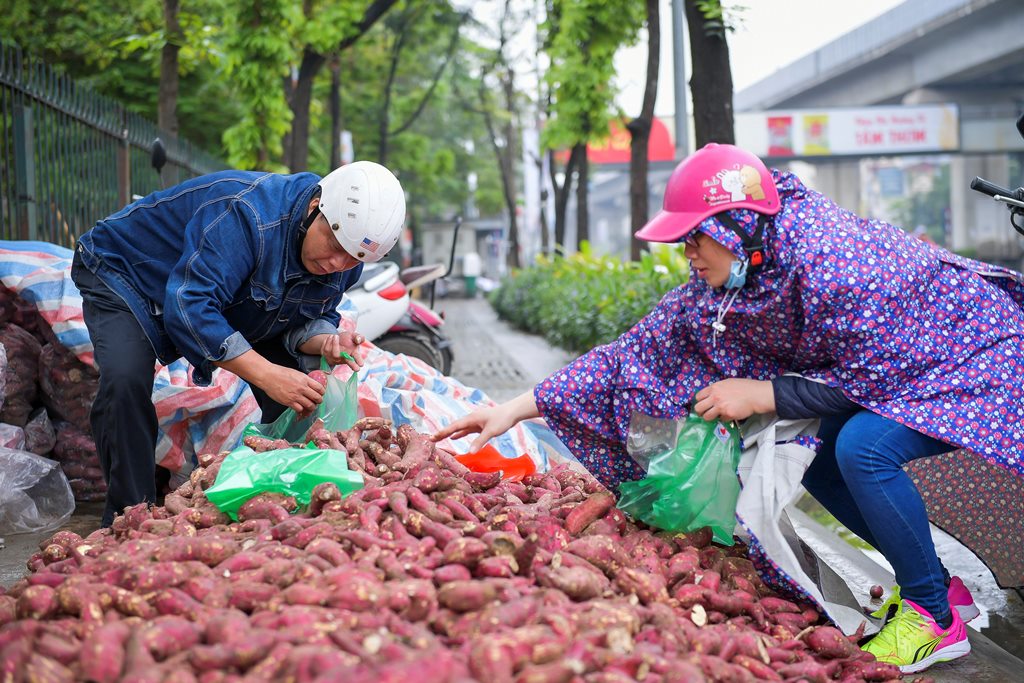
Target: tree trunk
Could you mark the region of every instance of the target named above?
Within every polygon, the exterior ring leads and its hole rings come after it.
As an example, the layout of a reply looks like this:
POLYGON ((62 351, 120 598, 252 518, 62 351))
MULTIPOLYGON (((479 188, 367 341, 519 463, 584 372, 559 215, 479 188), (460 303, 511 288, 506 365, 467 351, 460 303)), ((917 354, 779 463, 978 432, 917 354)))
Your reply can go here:
POLYGON ((338 169, 341 165, 341 132, 343 128, 340 89, 340 57, 336 52, 330 59, 331 80, 330 95, 331 137, 330 170, 338 169))
POLYGON ((537 161, 542 170, 538 175, 538 179, 541 185, 540 194, 540 204, 539 202, 540 214, 539 218, 541 233, 541 253, 549 256, 552 252, 550 229, 548 222, 547 202, 550 201, 550 196, 544 181, 543 168, 542 162, 537 161))
POLYGON ((407 23, 403 23, 396 38, 392 48, 388 76, 384 86, 383 102, 380 111, 378 125, 378 155, 377 162, 386 167, 389 142, 390 120, 390 105, 401 52, 407 35, 407 23))
POLYGON ((565 237, 566 217, 569 195, 572 185, 572 179, 575 172, 578 158, 578 148, 574 146, 564 168, 564 179, 561 185, 557 182, 557 174, 553 151, 549 151, 549 171, 555 195, 555 250, 561 249, 564 255, 566 252, 565 237))
MULTIPOLYGON (((292 170, 305 170, 308 164, 309 109, 314 79, 326 61, 325 57, 306 47, 304 51, 302 64, 299 71, 299 79, 293 90, 290 79, 285 79, 286 98, 293 114, 292 130, 284 137, 284 164, 292 170), (306 91, 304 98, 299 95, 300 91, 306 91)), ((335 52, 340 53, 352 45, 374 25, 398 0, 375 0, 367 9, 354 31, 339 43, 335 52)))
POLYGON ((728 47, 724 31, 721 27, 708 26, 708 21, 698 6, 697 0, 685 0, 685 10, 691 49, 692 73, 690 85, 693 100, 695 140, 697 150, 709 142, 734 144, 733 89, 728 47))
POLYGON ((583 142, 574 146, 574 153, 578 153, 577 168, 577 183, 576 187, 577 209, 576 215, 577 221, 576 245, 574 250, 578 250, 583 241, 589 241, 589 205, 588 201, 589 189, 589 165, 587 157, 587 143, 583 142))
MULTIPOLYGON (((518 237, 517 196, 515 165, 517 145, 517 136, 513 116, 509 115, 506 120, 504 128, 505 146, 502 166, 503 188, 507 208, 509 215, 509 250, 507 262, 510 268, 521 268, 521 263, 518 237)), ((510 114, 515 111, 515 97, 514 74, 509 67, 503 71, 503 85, 506 109, 510 114)))
POLYGON ((309 114, 314 80, 319 71, 326 62, 326 58, 307 47, 304 51, 298 74, 298 79, 291 94, 290 104, 293 115, 291 130, 289 137, 290 149, 285 151, 285 163, 294 174, 308 169, 308 154, 310 118, 309 114))
POLYGON ((165 27, 165 42, 162 48, 158 102, 158 127, 177 137, 179 128, 176 113, 179 86, 178 59, 180 48, 184 40, 178 17, 179 0, 164 0, 163 8, 165 27))
MULTIPOLYGON (((648 175, 649 167, 648 150, 657 90, 660 61, 660 20, 658 0, 646 0, 648 36, 648 52, 645 91, 640 115, 626 125, 631 134, 630 163, 631 233, 635 233, 647 222, 649 215, 648 200, 649 196, 648 175)), ((641 251, 641 242, 631 235, 631 260, 639 260, 641 251)))

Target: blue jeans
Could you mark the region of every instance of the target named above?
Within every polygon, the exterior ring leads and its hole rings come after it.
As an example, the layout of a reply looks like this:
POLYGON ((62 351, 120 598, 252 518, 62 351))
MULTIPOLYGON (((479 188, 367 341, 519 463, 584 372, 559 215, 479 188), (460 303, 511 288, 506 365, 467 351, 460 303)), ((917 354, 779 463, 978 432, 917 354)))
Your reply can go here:
POLYGON ((918 491, 902 466, 915 459, 937 455, 954 450, 954 446, 917 432, 894 421, 864 410, 850 414, 823 418, 818 435, 823 446, 803 477, 803 485, 836 519, 879 551, 893 567, 902 597, 911 600, 925 609, 939 622, 946 623, 950 616, 945 579, 948 575, 936 554, 923 501, 918 491))

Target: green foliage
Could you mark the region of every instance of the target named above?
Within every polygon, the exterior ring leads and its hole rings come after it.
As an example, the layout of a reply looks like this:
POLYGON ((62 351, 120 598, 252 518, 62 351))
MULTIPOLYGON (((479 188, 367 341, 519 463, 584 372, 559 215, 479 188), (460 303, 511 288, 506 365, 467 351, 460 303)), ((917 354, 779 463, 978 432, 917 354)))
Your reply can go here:
POLYGON ((321 0, 313 2, 308 2, 309 12, 304 16, 297 35, 307 45, 320 54, 328 54, 334 51, 338 44, 356 31, 356 25, 369 3, 365 0, 321 0))
POLYGON ((491 296, 491 302, 500 316, 520 328, 543 336, 552 343, 573 352, 581 352, 615 339, 641 319, 669 290, 687 281, 689 276, 688 263, 678 246, 659 247, 653 252, 645 252, 639 262, 625 262, 613 257, 595 255, 585 241, 580 251, 570 256, 539 260, 538 265, 513 273, 491 296))
POLYGON ((233 10, 227 17, 225 52, 227 75, 232 79, 236 92, 247 105, 241 117, 223 133, 230 164, 240 168, 259 168, 263 170, 285 170, 281 168, 267 168, 271 157, 278 158, 282 150, 282 138, 289 130, 292 116, 281 85, 297 55, 289 39, 303 20, 298 7, 289 0, 235 0, 233 10))
MULTIPOLYGON (((151 120, 156 120, 160 55, 164 38, 161 0, 144 0, 126 5, 112 0, 92 0, 76 4, 72 10, 64 0, 12 0, 0 15, 0 38, 20 46, 28 55, 41 59, 58 72, 71 76, 79 83, 120 102, 128 109, 151 120)), ((180 135, 219 158, 227 157, 220 140, 224 129, 239 117, 242 106, 232 92, 232 86, 220 65, 220 43, 222 39, 226 0, 182 0, 179 16, 185 40, 179 53, 181 79, 178 104, 180 135)))
MULTIPOLYGON (((944 244, 947 238, 945 229, 950 200, 950 169, 948 164, 944 164, 931 173, 924 185, 928 188, 921 192, 911 189, 908 195, 892 201, 896 224, 913 233, 920 226, 924 227, 928 236, 938 244, 944 244)), ((907 169, 905 173, 909 181, 916 175, 907 169)))
POLYGON ((551 116, 543 132, 542 143, 549 148, 566 148, 607 136, 610 118, 616 114, 614 110, 614 55, 620 46, 634 44, 645 17, 645 3, 638 0, 554 0, 552 18, 545 24, 550 46, 547 52, 552 64, 544 77, 552 93, 551 116))
MULTIPOLYGON (((179 9, 180 35, 178 115, 179 135, 236 167, 281 170, 281 139, 290 129, 291 115, 285 101, 285 84, 307 48, 330 58, 340 42, 351 35, 370 2, 366 0, 181 0, 179 9)), ((397 136, 393 132, 413 114, 446 54, 454 26, 462 18, 449 0, 408 0, 395 6, 372 30, 340 55, 342 128, 352 131, 357 159, 377 159, 379 124, 398 10, 417 12, 399 62, 389 111, 392 131, 388 161, 410 192, 409 208, 421 220, 449 219, 469 201, 467 178, 472 172, 479 180, 473 201, 481 213, 492 216, 503 208, 499 173, 481 115, 463 105, 455 91, 456 80, 463 92, 477 93, 479 74, 449 67, 417 121, 397 136)), ((0 36, 61 72, 151 120, 156 120, 161 50, 166 38, 161 0, 141 0, 131 3, 97 0, 69 4, 63 0, 8 0, 0 14, 0 36)), ((321 69, 315 82, 311 107, 309 170, 322 174, 328 172, 331 137, 329 106, 330 69, 321 69)), ((455 61, 465 53, 485 54, 483 49, 462 38, 455 61)))
MULTIPOLYGON (((468 175, 475 172, 479 183, 473 201, 485 216, 499 211, 502 205, 500 179, 482 117, 465 106, 457 93, 476 93, 478 81, 456 62, 448 68, 432 95, 430 103, 407 130, 389 138, 388 166, 395 170, 410 193, 409 208, 422 220, 447 220, 469 200, 468 175)), ((352 132, 356 158, 376 160, 379 145, 383 95, 399 20, 389 14, 387 21, 380 22, 341 57, 343 127, 352 132)), ((389 113, 391 133, 405 122, 421 100, 445 54, 457 16, 447 2, 413 3, 402 11, 419 10, 417 21, 409 26, 410 33, 398 64, 389 113)), ((312 117, 310 168, 316 172, 326 171, 330 129, 329 116, 312 117)), ((318 83, 315 95, 326 102, 328 77, 318 83)), ((460 57, 478 48, 465 38, 460 40, 460 57)))
POLYGON ((704 31, 709 35, 719 35, 724 36, 726 33, 736 31, 740 16, 748 7, 737 5, 723 6, 721 0, 696 0, 696 5, 705 18, 704 31))

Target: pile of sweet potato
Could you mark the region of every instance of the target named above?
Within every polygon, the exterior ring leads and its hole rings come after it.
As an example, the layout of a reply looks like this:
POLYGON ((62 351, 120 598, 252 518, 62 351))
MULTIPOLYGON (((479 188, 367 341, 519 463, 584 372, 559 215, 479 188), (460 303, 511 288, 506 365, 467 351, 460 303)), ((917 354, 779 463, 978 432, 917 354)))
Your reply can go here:
MULTIPOLYGON (((83 537, 59 531, 29 561, 30 573, 0 597, 0 679, 18 681, 318 681, 381 682, 483 681, 487 683, 755 681, 883 681, 900 678, 898 669, 875 661, 808 607, 770 593, 741 549, 713 546, 707 529, 684 535, 656 533, 637 527, 614 507, 614 498, 593 480, 563 465, 519 482, 500 481, 500 475, 473 473, 406 425, 395 432, 381 420, 368 418, 339 434, 313 428, 307 438, 348 452, 351 467, 366 474, 366 487, 344 498, 332 483, 318 485, 307 507, 281 494, 262 494, 244 504, 233 522, 205 498, 225 455, 205 456, 187 484, 165 498, 164 506, 127 508, 111 528, 83 537)), ((258 451, 284 445, 252 437, 248 444, 258 451)))
POLYGON ((100 464, 94 440, 89 434, 70 422, 58 421, 56 425, 56 443, 51 453, 46 456, 58 461, 72 488, 76 501, 105 501, 107 488, 100 464))
POLYGON ((9 446, 59 460, 78 501, 103 501, 106 493, 106 485, 100 469, 95 445, 91 439, 90 412, 99 386, 97 371, 83 363, 60 344, 49 326, 38 314, 34 306, 0 286, 0 345, 5 349, 6 363, 0 363, 0 431, 9 442, 9 446))

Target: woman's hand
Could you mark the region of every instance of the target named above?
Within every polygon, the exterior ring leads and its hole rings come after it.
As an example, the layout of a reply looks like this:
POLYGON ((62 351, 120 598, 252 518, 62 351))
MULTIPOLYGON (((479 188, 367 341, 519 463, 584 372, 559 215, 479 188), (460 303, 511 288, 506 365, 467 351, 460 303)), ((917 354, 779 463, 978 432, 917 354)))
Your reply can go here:
POLYGON ((754 414, 769 413, 775 410, 774 392, 771 382, 748 379, 730 378, 712 384, 700 390, 696 395, 694 411, 707 421, 720 420, 725 422, 743 420, 754 414))
POLYGON ((471 445, 470 452, 475 452, 484 447, 489 440, 504 433, 523 420, 539 416, 539 412, 531 390, 501 405, 482 408, 447 425, 434 434, 432 438, 435 442, 447 438, 458 439, 477 432, 480 436, 471 445))
POLYGON ((272 400, 293 410, 301 416, 309 414, 313 410, 322 402, 325 391, 325 386, 301 371, 277 365, 270 365, 261 378, 258 386, 265 391, 272 400))
POLYGON ((327 335, 321 348, 321 354, 332 368, 337 365, 344 363, 354 371, 358 371, 363 365, 362 352, 359 347, 365 340, 363 335, 353 332, 343 332, 337 334, 327 335), (345 359, 341 353, 346 353, 352 356, 352 360, 345 359))

